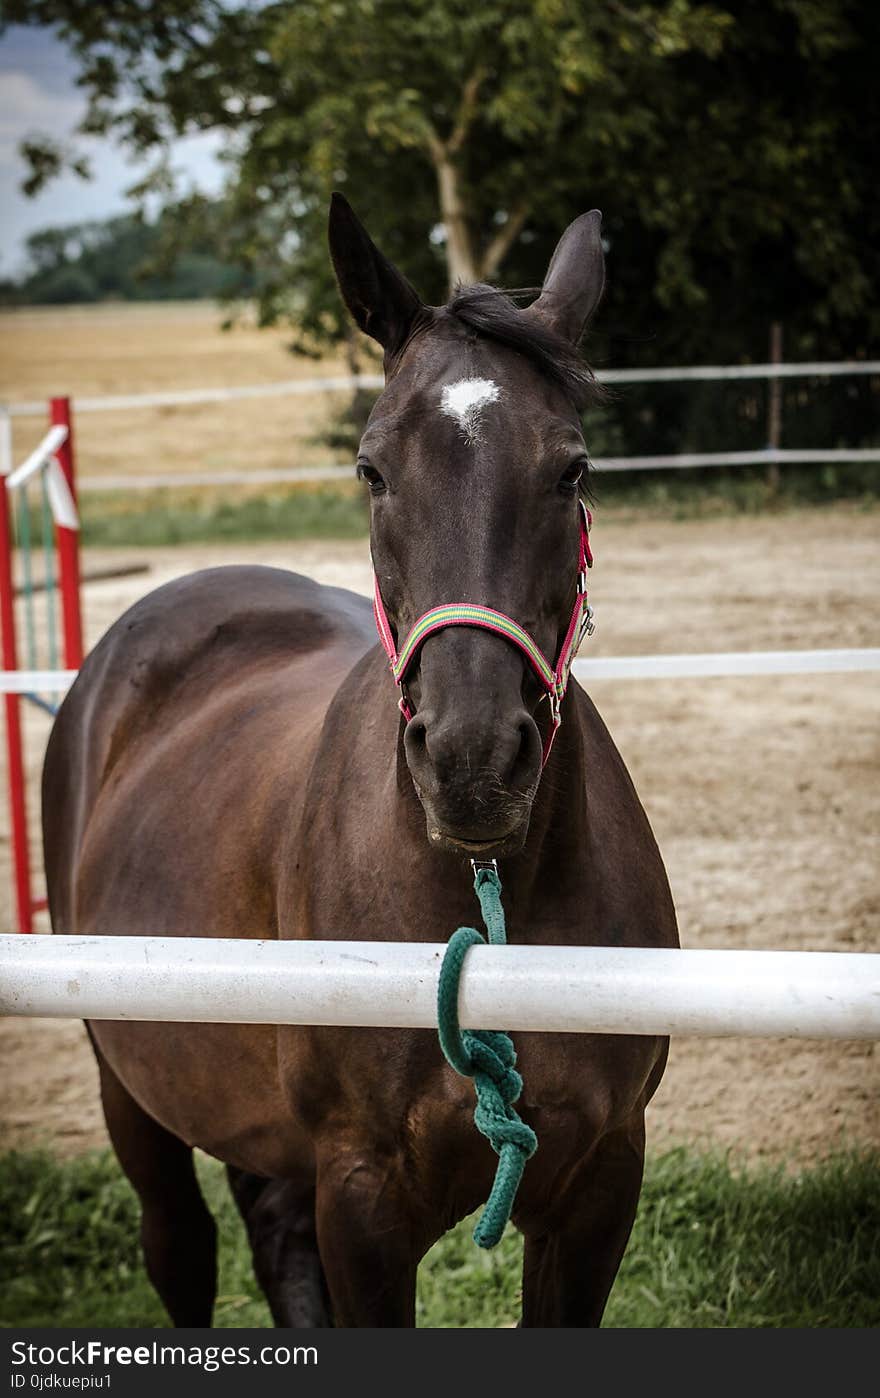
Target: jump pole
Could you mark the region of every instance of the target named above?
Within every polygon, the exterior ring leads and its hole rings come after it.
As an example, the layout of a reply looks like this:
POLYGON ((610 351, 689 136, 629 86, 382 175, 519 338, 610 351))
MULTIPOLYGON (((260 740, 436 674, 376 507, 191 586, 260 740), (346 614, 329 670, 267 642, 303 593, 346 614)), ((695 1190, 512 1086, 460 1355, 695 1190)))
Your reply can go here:
MULTIPOLYGON (((83 661, 83 640, 80 597, 79 543, 78 530, 56 522, 56 540, 62 608, 63 646, 65 666, 70 670, 77 670, 83 661)), ((55 455, 67 484, 72 502, 76 506, 76 494, 72 415, 69 397, 50 398, 49 409, 50 423, 68 428, 66 438, 56 451, 55 455)))
MULTIPOLYGON (((446 944, 56 935, 28 937, 0 936, 0 1014, 138 1021, 337 1025, 436 1029, 438 975, 446 944)), ((466 958, 458 1000, 462 1027, 527 1031, 860 1039, 880 1039, 880 954, 860 953, 539 946, 472 947, 466 958)))
POLYGON ((20 697, 35 690, 34 680, 44 679, 48 689, 59 689, 55 674, 27 674, 18 670, 11 514, 8 485, 23 485, 34 472, 44 470, 51 454, 48 479, 54 519, 62 622, 62 648, 66 667, 63 688, 67 688, 83 660, 83 636, 80 599, 79 522, 77 515, 71 405, 67 396, 49 399, 50 427, 64 430, 49 434, 37 450, 13 473, 11 421, 8 411, 0 411, 0 655, 4 672, 11 680, 3 686, 9 790, 10 826, 18 932, 33 932, 33 914, 46 907, 45 899, 34 900, 31 877, 20 697), (61 479, 53 478, 52 471, 60 471, 61 479), (20 685, 13 681, 29 679, 20 685))
MULTIPOLYGON (((22 737, 21 732, 20 695, 6 691, 4 698, 6 745, 8 768, 10 823, 17 922, 20 933, 30 933, 33 929, 33 904, 29 853, 22 737)), ((14 602, 14 584, 12 568, 12 539, 9 504, 6 482, 12 468, 11 422, 5 413, 0 420, 0 574, 0 649, 5 670, 18 671, 14 602)))

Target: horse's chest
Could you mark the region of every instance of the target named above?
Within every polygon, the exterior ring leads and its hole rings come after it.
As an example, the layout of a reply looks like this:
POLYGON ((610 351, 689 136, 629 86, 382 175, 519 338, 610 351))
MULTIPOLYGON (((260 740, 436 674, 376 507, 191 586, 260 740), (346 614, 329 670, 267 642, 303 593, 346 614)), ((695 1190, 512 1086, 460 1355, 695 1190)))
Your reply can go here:
MULTIPOLYGON (((293 1112, 311 1134, 319 1151, 323 1144, 392 1156, 416 1178, 456 1177, 475 1170, 480 1178, 493 1168, 494 1155, 474 1124, 475 1091, 472 1080, 460 1076, 444 1062, 434 1031, 319 1028, 283 1030, 279 1048, 282 1086, 293 1112)), ((658 1055, 658 1041, 648 1038, 524 1034, 514 1036, 525 1086, 517 1107, 554 1150, 575 1156, 587 1151, 602 1134, 630 1116, 643 1103, 644 1089, 658 1055)))

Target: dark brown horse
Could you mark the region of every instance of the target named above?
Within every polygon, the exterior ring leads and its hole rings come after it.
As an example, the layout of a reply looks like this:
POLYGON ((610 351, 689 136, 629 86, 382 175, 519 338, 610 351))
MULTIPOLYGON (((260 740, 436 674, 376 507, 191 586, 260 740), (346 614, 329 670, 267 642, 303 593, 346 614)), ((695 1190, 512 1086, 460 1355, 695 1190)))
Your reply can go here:
MULTIPOLYGON (((407 679, 412 720, 405 724, 366 600, 279 569, 228 567, 197 573, 155 591, 119 619, 87 659, 55 722, 44 771, 45 858, 55 933, 442 941, 476 914, 468 856, 500 857, 510 941, 539 944, 677 945, 674 914, 661 858, 623 762, 587 695, 573 682, 562 705, 562 727, 543 772, 540 757, 550 715, 544 695, 521 651, 490 631, 461 626, 430 636, 407 679)), ((430 1031, 92 1022, 108 1132, 141 1202, 147 1271, 177 1325, 208 1325, 215 1292, 215 1227, 199 1193, 191 1152, 197 1146, 225 1162, 250 1237, 256 1273, 279 1325, 412 1326, 418 1261, 437 1238, 487 1198, 497 1159, 472 1124, 473 1087, 445 1064, 430 1031)), ((358 468, 371 494, 373 560, 390 622, 401 640, 422 612, 446 601, 480 602, 512 616, 550 657, 557 655, 571 612, 578 561, 579 481, 587 463, 579 413, 592 382, 574 347, 601 293, 604 272, 597 213, 582 216, 562 236, 539 299, 525 311, 486 287, 460 290, 444 308, 428 307, 375 247, 344 200, 333 199, 330 244, 342 294, 359 326, 384 346, 387 380, 361 443, 358 468)), ((525 1168, 513 1219, 524 1235, 523 1324, 598 1324, 634 1219, 644 1164, 644 1111, 666 1064, 663 1038, 520 1033, 521 1113, 537 1132, 540 1148, 525 1168)))

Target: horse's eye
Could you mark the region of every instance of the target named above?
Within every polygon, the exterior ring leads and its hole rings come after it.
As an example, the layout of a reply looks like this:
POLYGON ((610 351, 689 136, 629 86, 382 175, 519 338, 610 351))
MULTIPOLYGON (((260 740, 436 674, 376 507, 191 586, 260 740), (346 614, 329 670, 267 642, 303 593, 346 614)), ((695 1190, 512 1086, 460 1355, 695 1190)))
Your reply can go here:
POLYGON ((386 487, 384 479, 380 473, 368 463, 364 462, 358 462, 357 467, 357 474, 358 478, 364 480, 373 494, 380 494, 385 491, 386 487))
POLYGON ((566 468, 559 480, 559 488, 563 493, 572 494, 576 492, 582 477, 585 465, 584 460, 578 460, 573 462, 566 468))

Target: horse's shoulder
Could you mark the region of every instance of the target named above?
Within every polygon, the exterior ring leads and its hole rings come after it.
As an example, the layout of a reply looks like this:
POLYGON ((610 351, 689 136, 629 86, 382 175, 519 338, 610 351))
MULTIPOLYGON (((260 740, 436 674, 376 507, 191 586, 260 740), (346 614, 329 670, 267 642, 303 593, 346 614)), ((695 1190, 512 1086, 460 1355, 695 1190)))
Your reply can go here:
POLYGON ((323 585, 306 576, 282 568, 252 565, 228 565, 200 570, 175 579, 145 595, 118 619, 107 635, 140 628, 165 630, 172 618, 176 635, 202 634, 213 627, 268 622, 271 627, 278 622, 286 637, 297 637, 318 645, 330 634, 352 629, 369 633, 370 602, 349 590, 323 585))
POLYGON ((335 642, 372 643, 371 606, 365 599, 345 589, 323 586, 308 578, 280 568, 232 565, 201 570, 173 580, 144 596, 115 622, 93 653, 97 662, 105 654, 150 668, 179 667, 189 661, 233 653, 238 664, 276 654, 282 659, 322 648, 335 642))
POLYGON ((168 706, 203 706, 207 697, 272 682, 272 676, 333 649, 335 670, 353 663, 375 641, 370 603, 358 595, 275 567, 228 566, 202 570, 171 581, 147 594, 117 619, 87 658, 61 710, 61 727, 80 726, 79 718, 103 729, 138 728, 168 706))

